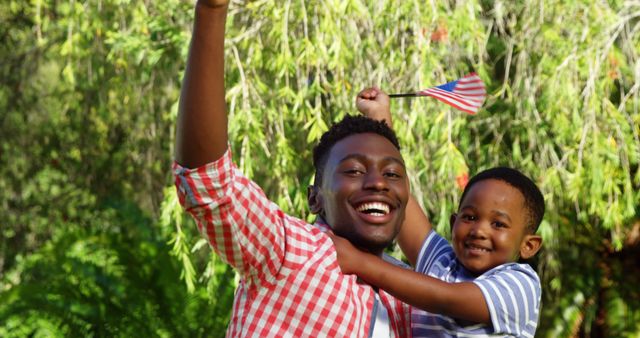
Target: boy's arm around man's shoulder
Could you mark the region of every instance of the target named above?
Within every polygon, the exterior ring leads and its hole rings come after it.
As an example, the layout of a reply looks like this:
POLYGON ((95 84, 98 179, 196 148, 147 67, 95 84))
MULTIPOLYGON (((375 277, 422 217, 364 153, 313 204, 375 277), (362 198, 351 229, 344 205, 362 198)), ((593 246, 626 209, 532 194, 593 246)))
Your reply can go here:
POLYGON ((334 242, 336 248, 338 260, 342 271, 346 274, 356 274, 365 281, 384 290, 400 300, 415 307, 429 312, 443 315, 453 318, 462 319, 478 323, 490 323, 490 314, 486 304, 484 296, 480 288, 472 282, 449 283, 433 277, 399 267, 383 260, 379 257, 356 249, 348 240, 335 236, 330 236, 334 242))
POLYGON ((432 229, 432 226, 428 217, 418 203, 414 196, 411 195, 408 202, 402 227, 397 237, 397 240, 405 256, 409 261, 412 266, 416 267, 417 262, 424 242, 432 229))
MULTIPOLYGON (((398 242, 404 254, 412 265, 415 266, 423 243, 432 228, 429 218, 420 206, 412 194, 406 207, 405 218, 400 231, 397 237, 398 242)), ((384 91, 376 87, 366 88, 359 92, 356 98, 356 106, 359 112, 365 116, 375 120, 384 121, 389 127, 393 129, 393 122, 390 109, 390 98, 384 91)))

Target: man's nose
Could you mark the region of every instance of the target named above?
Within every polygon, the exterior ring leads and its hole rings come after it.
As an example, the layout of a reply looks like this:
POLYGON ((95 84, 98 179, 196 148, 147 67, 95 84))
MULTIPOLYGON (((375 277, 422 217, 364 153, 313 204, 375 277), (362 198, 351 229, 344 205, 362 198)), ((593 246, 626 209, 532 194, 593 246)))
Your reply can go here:
POLYGON ((379 172, 375 171, 368 171, 365 177, 364 184, 364 189, 377 190, 388 190, 387 182, 383 174, 379 172))

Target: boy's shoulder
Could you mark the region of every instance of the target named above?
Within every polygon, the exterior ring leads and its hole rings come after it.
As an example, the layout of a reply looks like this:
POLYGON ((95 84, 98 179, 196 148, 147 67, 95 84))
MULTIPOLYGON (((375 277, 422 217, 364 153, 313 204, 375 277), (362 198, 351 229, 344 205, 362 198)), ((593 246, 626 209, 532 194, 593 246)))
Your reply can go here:
POLYGON ((399 267, 406 269, 411 269, 411 266, 400 260, 386 253, 383 253, 382 258, 385 261, 399 267))
POLYGON ((479 280, 486 279, 501 275, 512 275, 523 276, 520 278, 526 278, 534 280, 538 284, 540 284, 539 277, 537 273, 529 264, 523 263, 513 262, 509 262, 497 266, 485 272, 481 275, 476 278, 479 280))
MULTIPOLYGON (((458 266, 454 251, 449 242, 442 236, 432 229, 426 237, 419 253, 416 264, 415 271, 449 282, 459 282, 458 275, 461 272, 458 266)), ((466 280, 469 279, 462 277, 466 280)))

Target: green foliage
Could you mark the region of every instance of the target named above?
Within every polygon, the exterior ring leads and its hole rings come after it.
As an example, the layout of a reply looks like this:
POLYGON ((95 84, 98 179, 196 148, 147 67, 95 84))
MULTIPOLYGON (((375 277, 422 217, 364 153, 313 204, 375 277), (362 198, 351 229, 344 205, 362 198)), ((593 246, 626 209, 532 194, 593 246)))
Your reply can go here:
MULTIPOLYGON (((638 6, 635 2, 543 1, 285 1, 231 2, 228 25, 226 85, 232 147, 237 164, 287 212, 311 219, 306 205, 305 188, 312 181, 311 148, 325 129, 346 113, 354 113, 354 96, 362 88, 376 84, 389 92, 406 92, 449 81, 473 70, 485 80, 490 94, 482 112, 470 117, 429 98, 393 101, 395 124, 411 174, 412 189, 440 232, 448 232, 448 215, 455 209, 461 191, 457 179, 495 165, 517 166, 535 179, 545 194, 548 211, 540 230, 545 246, 535 263, 545 287, 539 336, 638 336, 640 317, 637 256, 640 246, 640 99, 638 6)), ((169 173, 178 96, 193 14, 193 3, 173 0, 154 3, 132 0, 10 1, 0 8, 0 180, 0 336, 144 336, 223 335, 236 282, 233 271, 213 256, 190 219, 179 208, 169 173)))
MULTIPOLYGON (((223 333, 229 316, 218 311, 219 303, 208 301, 210 295, 204 287, 190 293, 178 281, 181 265, 169 256, 169 247, 158 233, 161 229, 156 227, 133 205, 114 205, 94 209, 95 221, 90 226, 80 227, 69 223, 67 229, 59 231, 40 248, 30 255, 18 258, 16 266, 6 275, 0 299, 0 335, 4 337, 47 336, 117 336, 121 337, 142 336, 174 337, 179 336, 210 336, 223 333)), ((219 274, 230 278, 227 268, 219 274)), ((231 293, 227 294, 226 302, 230 301, 231 293)), ((222 290, 234 287, 230 285, 222 290)))
POLYGON ((353 98, 364 86, 377 85, 391 92, 404 92, 446 82, 474 70, 485 80, 490 93, 483 111, 471 118, 433 100, 417 99, 394 102, 395 126, 405 147, 403 153, 412 171, 412 189, 429 213, 440 232, 448 233, 448 216, 456 207, 460 192, 457 179, 495 165, 508 165, 522 169, 536 180, 545 193, 548 211, 540 230, 546 245, 536 263, 545 285, 540 335, 566 336, 600 330, 602 334, 637 334, 637 326, 618 324, 640 313, 638 305, 614 294, 630 282, 628 275, 606 273, 603 267, 622 263, 616 257, 637 250, 638 240, 630 240, 639 216, 639 187, 640 123, 637 67, 640 39, 636 29, 638 6, 630 3, 464 1, 439 3, 382 1, 368 2, 353 1, 306 3, 261 1, 248 6, 233 6, 230 14, 227 81, 233 145, 238 162, 286 211, 304 215, 304 188, 312 178, 309 162, 311 146, 328 124, 353 111, 353 98), (611 303, 624 311, 602 311, 611 303), (264 162, 274 164, 267 170, 262 170, 264 162))
MULTIPOLYGON (((223 336, 228 319, 234 285, 233 272, 203 249, 190 266, 199 274, 214 270, 216 278, 194 281, 189 290, 180 279, 184 262, 169 255, 175 225, 158 221, 164 188, 170 184, 171 140, 182 69, 189 36, 191 5, 177 0, 150 5, 137 1, 54 1, 36 0, 31 2, 12 1, 0 9, 0 112, 0 336, 223 336)), ((188 222, 189 240, 198 234, 192 222, 188 222)))

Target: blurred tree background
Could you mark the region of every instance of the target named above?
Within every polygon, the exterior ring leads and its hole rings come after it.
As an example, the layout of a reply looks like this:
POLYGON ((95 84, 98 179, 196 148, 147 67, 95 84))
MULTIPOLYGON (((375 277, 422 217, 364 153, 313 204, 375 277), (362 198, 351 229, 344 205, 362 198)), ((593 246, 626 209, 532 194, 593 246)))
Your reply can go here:
MULTIPOLYGON (((393 102, 394 120, 412 176, 412 189, 441 232, 448 233, 448 216, 455 208, 465 179, 475 172, 496 165, 515 166, 535 178, 545 194, 548 211, 540 230, 545 247, 533 263, 543 279, 543 305, 537 337, 638 337, 640 331, 640 4, 636 1, 392 1, 338 0, 310 1, 238 0, 231 3, 226 44, 228 104, 232 145, 237 163, 287 212, 309 218, 304 191, 312 179, 311 148, 329 124, 354 111, 354 97, 361 88, 375 84, 390 92, 410 91, 449 81, 474 70, 484 79, 490 93, 484 108, 475 117, 461 113, 431 99, 406 99, 393 102)), ((236 283, 236 275, 216 258, 177 204, 170 170, 177 103, 193 17, 192 1, 88 0, 6 0, 0 9, 0 336, 223 336, 236 283)))

